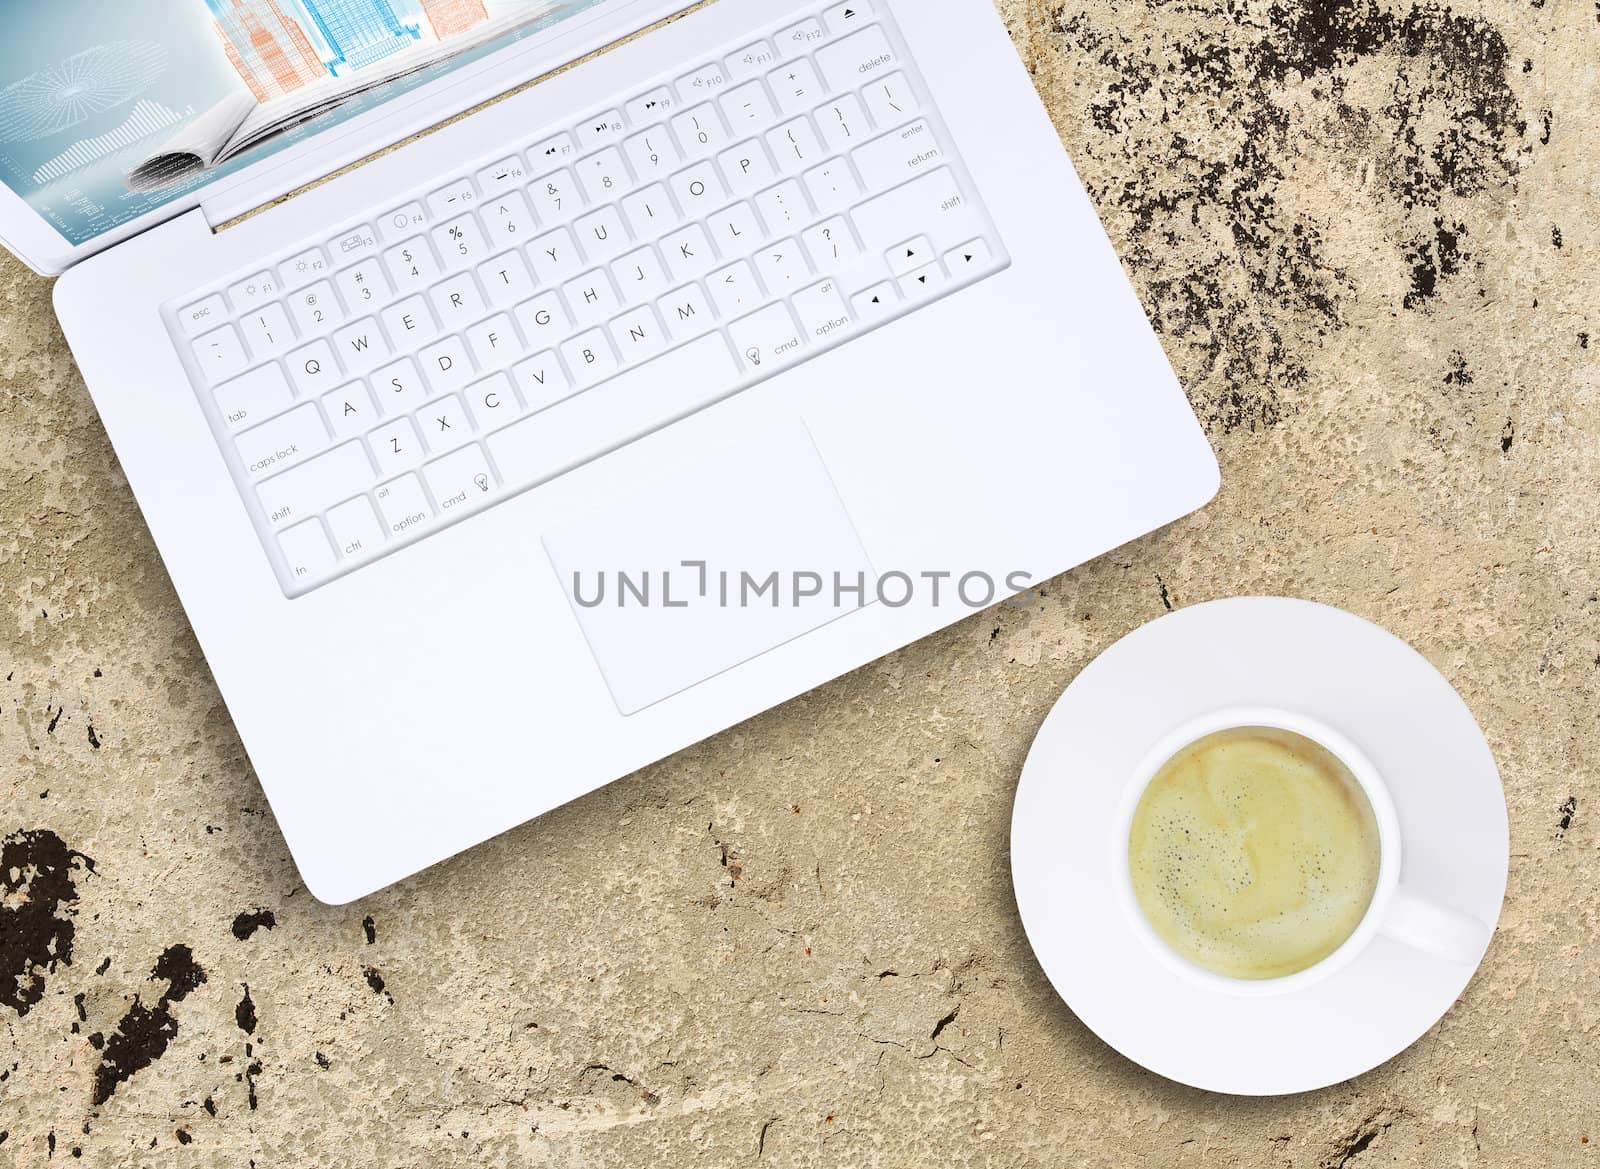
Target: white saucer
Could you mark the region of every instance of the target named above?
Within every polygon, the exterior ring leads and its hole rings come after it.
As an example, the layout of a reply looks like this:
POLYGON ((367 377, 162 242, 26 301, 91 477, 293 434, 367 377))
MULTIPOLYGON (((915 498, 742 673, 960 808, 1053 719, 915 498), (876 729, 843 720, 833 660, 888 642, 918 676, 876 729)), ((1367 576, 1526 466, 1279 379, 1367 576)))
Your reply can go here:
POLYGON ((1110 1046, 1153 1072, 1194 1087, 1244 1095, 1275 1095, 1321 1088, 1364 1073, 1421 1038, 1462 993, 1482 958, 1481 948, 1469 965, 1432 957, 1380 935, 1351 963, 1308 988, 1277 995, 1234 995, 1205 988, 1165 963, 1128 921, 1114 889, 1114 864, 1124 863, 1126 842, 1113 839, 1133 772, 1157 742, 1182 724, 1226 706, 1267 706, 1304 713, 1342 733, 1375 763, 1392 794, 1404 843, 1401 880, 1420 895, 1491 925, 1498 919, 1508 875, 1508 818, 1497 768, 1472 714, 1444 677, 1410 646, 1360 617, 1309 602, 1279 598, 1236 598, 1183 609, 1139 629, 1108 649, 1074 680, 1043 723, 1024 767, 1013 815, 1011 859, 1016 896, 1026 932, 1049 980, 1078 1017, 1110 1046))

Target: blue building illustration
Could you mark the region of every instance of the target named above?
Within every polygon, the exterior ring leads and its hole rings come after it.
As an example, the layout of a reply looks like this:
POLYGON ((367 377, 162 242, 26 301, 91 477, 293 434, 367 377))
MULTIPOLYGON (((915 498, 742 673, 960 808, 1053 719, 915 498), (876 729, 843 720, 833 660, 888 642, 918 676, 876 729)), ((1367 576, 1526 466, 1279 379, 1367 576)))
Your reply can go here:
POLYGON ((406 48, 420 40, 420 29, 416 23, 402 23, 389 0, 299 0, 332 55, 326 64, 337 75, 346 69, 359 70, 406 48))

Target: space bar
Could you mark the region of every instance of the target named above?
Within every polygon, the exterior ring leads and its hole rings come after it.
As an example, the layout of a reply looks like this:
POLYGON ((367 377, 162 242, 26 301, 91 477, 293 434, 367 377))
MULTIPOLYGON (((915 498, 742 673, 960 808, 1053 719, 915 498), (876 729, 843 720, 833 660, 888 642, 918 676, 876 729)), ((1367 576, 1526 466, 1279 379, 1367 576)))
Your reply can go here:
POLYGON ((710 334, 598 385, 566 401, 487 437, 487 447, 505 483, 512 486, 529 486, 544 482, 653 432, 730 394, 742 376, 722 335, 710 334))

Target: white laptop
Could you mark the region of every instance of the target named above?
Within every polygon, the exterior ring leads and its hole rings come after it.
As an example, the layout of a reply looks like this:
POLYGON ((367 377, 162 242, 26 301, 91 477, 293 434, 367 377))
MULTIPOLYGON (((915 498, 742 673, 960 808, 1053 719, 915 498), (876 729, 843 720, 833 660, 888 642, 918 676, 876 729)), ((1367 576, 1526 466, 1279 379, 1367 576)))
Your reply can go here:
POLYGON ((1218 485, 1215 460, 989 0, 718 0, 671 21, 682 0, 167 0, 110 8, 96 0, 53 0, 9 16, 0 93, 0 236, 33 267, 56 274, 60 321, 305 881, 319 899, 343 903, 393 882, 1179 517, 1209 500, 1218 485), (529 87, 525 83, 643 29, 643 34, 529 87), (473 112, 386 154, 382 149, 472 108, 473 112))

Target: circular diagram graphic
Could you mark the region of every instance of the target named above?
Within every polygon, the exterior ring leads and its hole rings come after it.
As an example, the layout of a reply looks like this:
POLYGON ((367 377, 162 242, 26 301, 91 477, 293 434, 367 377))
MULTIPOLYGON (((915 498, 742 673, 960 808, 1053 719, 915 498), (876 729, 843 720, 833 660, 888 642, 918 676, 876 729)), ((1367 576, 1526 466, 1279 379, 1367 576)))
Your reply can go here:
POLYGON ((13 142, 36 141, 75 127, 94 115, 115 108, 143 93, 167 68, 167 52, 161 45, 146 41, 122 41, 97 46, 76 54, 52 67, 37 72, 0 90, 0 123, 5 139, 13 142))

